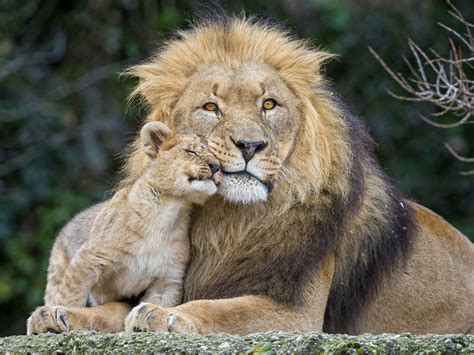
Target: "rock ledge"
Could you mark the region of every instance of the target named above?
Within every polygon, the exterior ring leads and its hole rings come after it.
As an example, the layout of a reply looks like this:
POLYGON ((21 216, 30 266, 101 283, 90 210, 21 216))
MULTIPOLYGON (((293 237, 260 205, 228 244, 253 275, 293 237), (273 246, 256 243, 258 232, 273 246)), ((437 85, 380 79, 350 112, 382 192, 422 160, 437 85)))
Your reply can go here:
POLYGON ((33 336, 13 336, 0 338, 0 353, 26 352, 33 353, 50 353, 54 352, 67 353, 114 353, 125 352, 130 353, 155 352, 232 353, 238 352, 251 353, 273 353, 288 352, 309 353, 313 352, 350 353, 474 353, 474 335, 437 335, 415 336, 408 334, 393 334, 373 335, 367 334, 359 336, 337 335, 321 333, 303 333, 293 332, 289 333, 275 331, 245 336, 236 336, 225 334, 215 334, 206 336, 194 335, 183 335, 164 333, 132 333, 106 334, 95 332, 74 332, 62 334, 48 334, 33 336))

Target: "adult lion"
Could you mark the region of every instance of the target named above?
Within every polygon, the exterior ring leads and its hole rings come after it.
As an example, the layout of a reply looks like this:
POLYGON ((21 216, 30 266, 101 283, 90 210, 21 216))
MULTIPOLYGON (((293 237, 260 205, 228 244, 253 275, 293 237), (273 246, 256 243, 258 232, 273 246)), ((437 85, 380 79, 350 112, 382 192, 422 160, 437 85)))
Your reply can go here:
MULTIPOLYGON (((149 120, 161 120, 175 130, 206 135, 222 161, 224 176, 220 194, 195 213, 191 231, 192 255, 186 279, 184 304, 168 310, 147 303, 137 306, 127 318, 128 329, 203 333, 222 332, 241 334, 271 330, 319 330, 357 334, 365 332, 471 333, 474 325, 474 248, 467 238, 430 210, 402 198, 382 172, 373 155, 373 145, 363 125, 344 110, 326 84, 320 72, 321 64, 331 56, 291 37, 282 30, 247 19, 231 19, 223 22, 204 22, 178 36, 148 61, 129 70, 141 80, 134 93, 142 97, 150 107, 149 120)), ((46 315, 67 329, 88 328, 110 331, 121 330, 130 308, 127 303, 112 303, 90 308, 58 308, 46 315)), ((140 175, 146 158, 133 149, 121 184, 127 185, 140 175)), ((89 209, 90 219, 98 211, 89 209)))

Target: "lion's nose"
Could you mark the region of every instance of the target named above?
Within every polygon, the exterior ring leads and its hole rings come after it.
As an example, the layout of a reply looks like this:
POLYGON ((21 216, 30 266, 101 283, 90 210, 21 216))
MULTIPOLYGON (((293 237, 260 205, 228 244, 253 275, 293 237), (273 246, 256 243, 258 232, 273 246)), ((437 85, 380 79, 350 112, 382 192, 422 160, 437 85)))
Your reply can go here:
POLYGON ((246 141, 240 140, 235 143, 236 145, 241 151, 245 161, 247 162, 251 160, 254 156, 256 152, 262 150, 266 147, 267 143, 263 141, 246 141))

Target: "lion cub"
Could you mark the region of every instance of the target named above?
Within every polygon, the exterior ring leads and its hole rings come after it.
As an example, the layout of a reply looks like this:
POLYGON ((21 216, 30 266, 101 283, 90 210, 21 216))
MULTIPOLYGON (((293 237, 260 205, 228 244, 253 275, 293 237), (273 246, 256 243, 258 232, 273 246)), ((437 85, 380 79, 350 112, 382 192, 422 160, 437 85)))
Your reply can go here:
MULTIPOLYGON (((53 247, 49 263, 45 302, 46 306, 84 306, 88 300, 93 305, 134 297, 141 296, 141 301, 154 303, 167 307, 179 304, 182 296, 182 281, 189 254, 188 228, 192 204, 203 204, 207 198, 215 193, 220 179, 219 162, 209 151, 204 141, 195 135, 174 135, 167 126, 160 122, 149 122, 141 130, 142 147, 150 159, 141 177, 130 186, 119 190, 112 199, 96 207, 101 209, 94 222, 85 220, 81 222, 83 229, 77 228, 81 213, 61 231, 53 247)), ((28 329, 29 334, 35 330, 28 329)))

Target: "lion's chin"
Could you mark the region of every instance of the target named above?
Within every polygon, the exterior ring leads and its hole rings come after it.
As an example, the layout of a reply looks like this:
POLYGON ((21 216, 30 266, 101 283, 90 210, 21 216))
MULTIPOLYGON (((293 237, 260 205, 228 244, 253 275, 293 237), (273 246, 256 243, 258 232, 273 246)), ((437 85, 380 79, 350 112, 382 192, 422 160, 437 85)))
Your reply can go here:
POLYGON ((223 174, 223 177, 218 189, 218 194, 222 195, 227 202, 238 204, 252 204, 266 201, 268 196, 268 188, 258 179, 247 173, 240 173, 234 174, 223 174))

